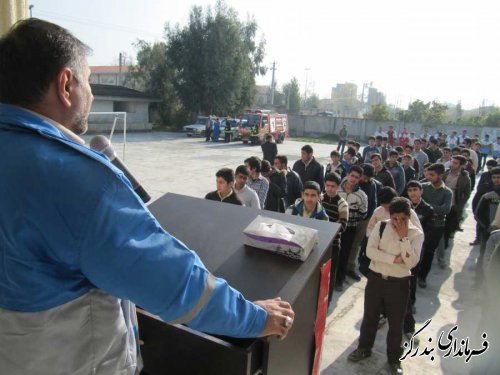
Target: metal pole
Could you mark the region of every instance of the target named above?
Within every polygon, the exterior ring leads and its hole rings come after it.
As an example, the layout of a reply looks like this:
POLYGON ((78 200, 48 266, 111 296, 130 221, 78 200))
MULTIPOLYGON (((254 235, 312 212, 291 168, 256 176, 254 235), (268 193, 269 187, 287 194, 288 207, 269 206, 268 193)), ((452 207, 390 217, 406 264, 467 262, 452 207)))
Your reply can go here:
POLYGON ((271 92, 271 105, 274 105, 274 101, 275 87, 275 69, 276 71, 275 64, 277 63, 273 62, 272 75, 271 92))
POLYGON ((29 5, 30 18, 32 18, 32 10, 34 6, 35 5, 29 5))
POLYGON ((311 69, 309 68, 304 69, 306 70, 306 77, 304 93, 304 102, 305 102, 307 98, 307 94, 308 78, 308 71, 311 69))

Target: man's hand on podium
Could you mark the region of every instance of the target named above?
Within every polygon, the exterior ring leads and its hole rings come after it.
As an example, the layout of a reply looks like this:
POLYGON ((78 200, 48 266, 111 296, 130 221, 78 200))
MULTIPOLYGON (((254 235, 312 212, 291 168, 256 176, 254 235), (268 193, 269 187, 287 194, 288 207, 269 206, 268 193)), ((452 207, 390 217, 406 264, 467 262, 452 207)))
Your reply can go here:
POLYGON ((275 335, 281 340, 287 336, 289 330, 293 324, 295 314, 288 302, 282 301, 280 297, 273 299, 253 302, 265 309, 268 313, 266 325, 260 337, 275 335))

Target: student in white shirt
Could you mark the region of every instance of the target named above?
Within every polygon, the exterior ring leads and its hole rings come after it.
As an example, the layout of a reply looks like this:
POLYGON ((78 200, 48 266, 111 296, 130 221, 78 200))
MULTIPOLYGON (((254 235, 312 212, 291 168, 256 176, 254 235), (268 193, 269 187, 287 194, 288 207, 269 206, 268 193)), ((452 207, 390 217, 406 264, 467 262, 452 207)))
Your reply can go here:
POLYGON ((402 374, 400 359, 402 352, 401 347, 403 324, 407 310, 407 306, 410 290, 411 269, 419 262, 421 249, 424 237, 423 232, 410 222, 411 208, 410 203, 407 199, 398 197, 392 200, 389 208, 390 214, 390 220, 377 223, 368 239, 367 254, 371 261, 367 284, 365 290, 365 309, 361 326, 358 348, 348 356, 349 361, 357 362, 371 356, 371 351, 374 344, 380 312, 383 308, 388 318, 389 327, 387 338, 387 355, 391 374, 402 374))

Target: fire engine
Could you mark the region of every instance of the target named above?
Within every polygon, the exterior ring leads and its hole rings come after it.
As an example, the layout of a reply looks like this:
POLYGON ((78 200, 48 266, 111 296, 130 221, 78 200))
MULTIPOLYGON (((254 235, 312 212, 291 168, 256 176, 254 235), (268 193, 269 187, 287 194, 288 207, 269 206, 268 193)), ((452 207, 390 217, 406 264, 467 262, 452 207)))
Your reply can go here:
POLYGON ((240 116, 240 124, 239 131, 243 143, 248 144, 249 142, 254 145, 263 143, 265 135, 268 133, 272 134, 276 142, 281 144, 288 135, 288 122, 287 115, 275 113, 269 110, 255 109, 250 109, 240 116))

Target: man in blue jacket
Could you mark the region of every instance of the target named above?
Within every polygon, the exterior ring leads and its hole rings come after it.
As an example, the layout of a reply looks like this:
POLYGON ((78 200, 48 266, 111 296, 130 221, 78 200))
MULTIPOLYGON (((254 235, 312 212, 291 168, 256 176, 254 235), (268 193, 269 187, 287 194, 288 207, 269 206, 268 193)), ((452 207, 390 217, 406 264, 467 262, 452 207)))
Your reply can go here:
POLYGON ((277 299, 251 303, 223 280, 211 275, 196 254, 162 228, 133 190, 129 181, 104 155, 86 148, 78 134, 86 132, 88 115, 93 98, 89 83, 90 70, 86 60, 89 48, 64 29, 51 23, 31 18, 17 23, 0 41, 0 143, 3 155, 0 159, 0 243, 0 365, 2 374, 54 374, 135 375, 141 370, 134 302, 168 322, 185 323, 196 330, 238 337, 252 337, 270 335, 286 336, 294 315, 289 303, 277 299))

